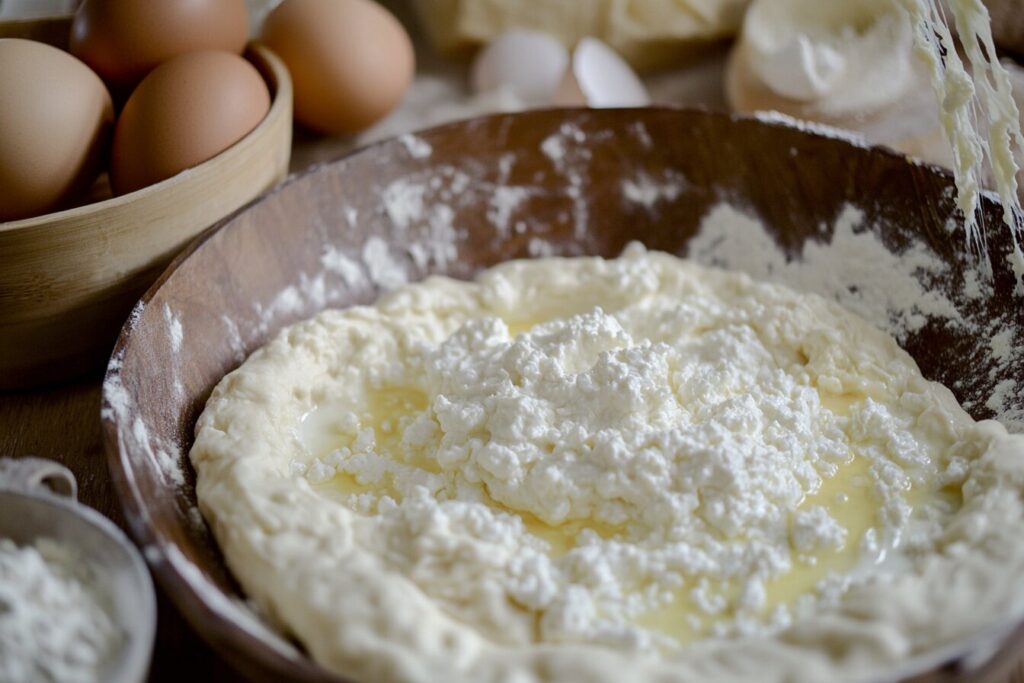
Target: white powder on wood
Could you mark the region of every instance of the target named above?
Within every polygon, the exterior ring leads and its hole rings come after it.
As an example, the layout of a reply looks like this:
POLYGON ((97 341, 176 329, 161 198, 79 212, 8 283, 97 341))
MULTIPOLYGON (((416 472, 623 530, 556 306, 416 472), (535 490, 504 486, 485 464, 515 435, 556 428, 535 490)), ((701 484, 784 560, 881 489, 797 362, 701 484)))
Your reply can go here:
POLYGON ((486 216, 500 235, 508 235, 510 228, 510 220, 512 215, 519 207, 532 193, 530 189, 523 187, 499 185, 495 187, 487 208, 486 216))
POLYGON ((944 275, 946 267, 925 245, 915 245, 901 253, 894 253, 871 231, 862 229, 864 216, 862 211, 852 206, 845 207, 836 221, 830 242, 807 240, 798 259, 789 260, 760 221, 728 205, 716 206, 705 218, 700 233, 689 243, 689 255, 699 261, 742 271, 762 280, 775 280, 804 291, 812 291, 830 297, 899 339, 923 328, 929 317, 941 317, 962 326, 964 321, 956 306, 939 290, 926 285, 944 275))
MULTIPOLYGON (((144 454, 153 462, 165 483, 175 487, 185 486, 185 479, 180 448, 175 443, 168 443, 151 432, 137 411, 134 399, 124 384, 121 375, 123 367, 123 351, 111 359, 103 386, 104 403, 101 408, 101 418, 118 422, 119 447, 122 452, 137 450, 144 454)), ((142 306, 140 302, 130 318, 131 324, 135 324, 141 317, 142 306)))
POLYGON ((660 203, 674 201, 686 187, 685 179, 678 172, 666 171, 661 178, 656 178, 645 172, 641 172, 632 177, 623 178, 620 186, 624 198, 630 202, 642 205, 646 210, 651 211, 660 203))
POLYGON ((869 144, 863 135, 855 131, 839 128, 822 123, 795 118, 777 111, 759 111, 753 114, 754 118, 765 123, 784 125, 798 130, 845 141, 860 147, 867 147, 869 144))
POLYGON ((176 354, 180 351, 183 340, 183 328, 181 323, 168 304, 164 304, 164 315, 168 327, 168 331, 172 352, 176 354))
POLYGON ((844 207, 831 230, 822 225, 822 234, 832 233, 828 239, 808 239, 798 254, 789 257, 760 220, 727 204, 717 205, 704 217, 698 234, 689 242, 689 256, 700 262, 745 272, 758 279, 780 282, 800 290, 814 292, 835 300, 902 341, 932 320, 980 340, 977 352, 970 362, 987 374, 994 389, 989 396, 971 396, 962 401, 967 409, 984 404, 1010 431, 1024 432, 1024 388, 1011 377, 1024 361, 1024 345, 1012 314, 992 319, 977 310, 975 302, 990 295, 990 279, 985 271, 987 264, 980 263, 973 269, 968 269, 962 282, 956 282, 947 265, 923 242, 914 243, 900 251, 893 251, 865 221, 863 211, 851 206, 844 207))
POLYGON ((357 261, 351 258, 343 252, 332 245, 328 245, 321 256, 321 263, 325 271, 337 274, 347 287, 356 287, 365 283, 366 277, 362 268, 357 261))
POLYGON ((387 289, 393 289, 406 283, 407 279, 406 269, 391 255, 388 245, 383 239, 373 236, 365 242, 362 252, 362 257, 372 281, 387 289))
POLYGON ((431 145, 421 138, 410 133, 407 133, 400 136, 398 139, 412 157, 416 159, 422 159, 430 157, 433 150, 431 145))
POLYGON ((184 339, 183 326, 169 305, 165 303, 163 309, 165 321, 167 328, 171 354, 171 364, 169 371, 173 379, 175 391, 180 397, 184 392, 184 387, 181 380, 181 364, 180 353, 184 339))

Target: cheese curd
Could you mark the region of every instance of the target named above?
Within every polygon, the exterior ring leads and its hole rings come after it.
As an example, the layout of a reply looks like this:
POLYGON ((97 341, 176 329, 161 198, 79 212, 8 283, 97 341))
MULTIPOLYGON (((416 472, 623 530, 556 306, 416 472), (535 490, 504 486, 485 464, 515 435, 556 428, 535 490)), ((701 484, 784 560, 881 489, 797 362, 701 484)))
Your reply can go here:
POLYGON ((1017 613, 1024 562, 1024 445, 995 422, 974 423, 944 387, 927 381, 894 340, 830 301, 633 246, 620 259, 549 259, 505 263, 465 283, 437 276, 391 293, 372 306, 327 312, 285 330, 218 385, 200 419, 192 453, 200 505, 242 587, 327 668, 363 681, 574 681, 747 680, 848 680, 895 668, 1017 613))

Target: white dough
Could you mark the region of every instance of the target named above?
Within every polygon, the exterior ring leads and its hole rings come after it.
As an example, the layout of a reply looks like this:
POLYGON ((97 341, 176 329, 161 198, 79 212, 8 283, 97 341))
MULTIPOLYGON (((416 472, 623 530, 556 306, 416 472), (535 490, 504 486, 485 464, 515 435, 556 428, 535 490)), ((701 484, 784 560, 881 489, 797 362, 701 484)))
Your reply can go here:
POLYGON ((631 247, 620 259, 548 259, 505 263, 466 283, 435 277, 388 294, 375 306, 327 312, 283 331, 218 385, 199 421, 193 450, 199 502, 235 575, 255 602, 289 629, 321 666, 364 681, 742 681, 858 680, 965 637, 1018 611, 1024 570, 1024 443, 993 422, 974 423, 942 386, 927 381, 893 339, 832 302, 662 254, 631 247), (877 525, 853 546, 859 560, 847 571, 828 574, 805 596, 764 613, 775 582, 812 556, 826 557, 855 540, 842 521, 843 497, 803 506, 854 457, 877 503, 877 525), (636 620, 681 590, 695 608, 677 628, 706 635, 686 644, 636 620), (419 397, 374 425, 363 421, 368 405, 395 405, 393 395, 419 397), (915 502, 909 490, 932 486, 962 495, 915 502), (559 532, 579 528, 574 543, 557 550, 559 532), (735 596, 715 588, 724 579, 741 587, 735 596), (331 488, 341 476, 357 491, 331 488), (321 448, 324 433, 339 445, 321 448))

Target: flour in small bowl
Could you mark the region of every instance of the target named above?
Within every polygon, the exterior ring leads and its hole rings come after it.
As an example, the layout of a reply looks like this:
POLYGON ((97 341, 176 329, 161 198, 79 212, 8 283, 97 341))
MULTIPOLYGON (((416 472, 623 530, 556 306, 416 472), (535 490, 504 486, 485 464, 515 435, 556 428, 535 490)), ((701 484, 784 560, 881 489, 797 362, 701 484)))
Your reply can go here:
POLYGON ((120 651, 125 637, 114 620, 111 604, 98 582, 92 567, 72 549, 44 538, 33 545, 19 547, 8 539, 0 539, 0 680, 4 683, 101 683, 105 681, 104 672, 120 651))

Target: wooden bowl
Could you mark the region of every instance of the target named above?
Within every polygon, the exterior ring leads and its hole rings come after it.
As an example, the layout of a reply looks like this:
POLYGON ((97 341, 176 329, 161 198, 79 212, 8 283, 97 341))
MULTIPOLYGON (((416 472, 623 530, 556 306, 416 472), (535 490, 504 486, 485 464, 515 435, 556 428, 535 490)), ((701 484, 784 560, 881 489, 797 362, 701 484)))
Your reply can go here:
MULTIPOLYGON (((377 144, 295 179, 232 216, 194 242, 146 293, 120 336, 104 387, 103 428, 110 469, 131 531, 167 594, 201 635, 253 680, 336 681, 284 640, 271 634, 241 606, 239 590, 196 511, 193 470, 187 463, 195 422, 216 383, 280 328, 324 309, 374 301, 387 274, 362 258, 366 244, 382 245, 411 281, 441 271, 463 279, 496 262, 541 253, 617 255, 629 240, 642 240, 648 247, 681 254, 709 208, 726 199, 763 218, 780 245, 795 252, 807 240, 818 240, 848 202, 863 208, 870 229, 895 248, 917 239, 931 247, 959 282, 967 264, 961 239, 952 239, 944 226, 955 213, 951 177, 936 169, 912 163, 887 150, 861 147, 776 124, 697 111, 643 108, 639 110, 553 110, 487 117, 377 144), (630 200, 623 181, 647 178, 656 181, 673 175, 686 180, 656 201, 630 200), (525 186, 527 198, 503 216, 495 208, 495 186, 525 186), (336 267, 338 251, 360 266, 353 272, 336 267)), ((1012 375, 992 377, 971 361, 978 340, 960 331, 931 322, 908 336, 905 345, 927 376, 952 386, 961 399, 990 394, 997 381, 1024 379, 1024 367, 1012 368, 1012 375)), ((1024 330, 1024 321, 1012 297, 1014 277, 1003 265, 1011 247, 1003 230, 989 230, 992 261, 997 264, 993 297, 973 302, 987 318, 1009 315, 1016 329, 1024 330)), ((919 681, 1004 680, 999 673, 1017 659, 1008 648, 978 673, 962 677, 954 663, 919 681)), ((999 225, 999 208, 986 197, 983 208, 988 225, 999 225)), ((982 400, 971 409, 977 418, 991 416, 982 400)))
MULTIPOLYGON (((214 158, 162 182, 128 194, 37 217, 0 223, 0 390, 37 386, 67 380, 101 367, 131 306, 166 266, 172 257, 196 235, 283 179, 287 173, 292 131, 292 86, 286 67, 271 51, 253 44, 246 55, 266 79, 273 98, 270 110, 261 123, 243 139, 214 158)), ((67 19, 0 23, 0 37, 24 37, 53 43, 68 39, 67 19)))

